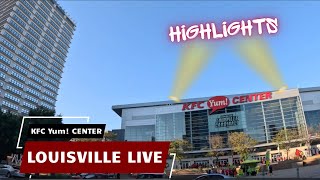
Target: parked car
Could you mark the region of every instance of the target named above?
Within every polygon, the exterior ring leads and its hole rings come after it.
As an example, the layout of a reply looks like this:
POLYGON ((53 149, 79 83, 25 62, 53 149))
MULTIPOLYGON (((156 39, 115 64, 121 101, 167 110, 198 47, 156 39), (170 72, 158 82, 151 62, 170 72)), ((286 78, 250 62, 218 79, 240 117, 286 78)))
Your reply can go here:
POLYGON ((99 173, 95 174, 89 174, 83 177, 83 179, 112 179, 114 178, 114 174, 108 174, 99 173))
POLYGON ((82 173, 78 174, 80 173, 74 173, 76 174, 71 174, 71 178, 74 179, 83 179, 88 175, 90 174, 86 173, 82 173))
POLYGON ((221 179, 225 179, 234 178, 232 177, 221 174, 214 173, 212 174, 205 174, 198 177, 193 180, 206 180, 221 179))
POLYGON ((166 174, 164 173, 141 173, 137 175, 136 178, 137 179, 161 179, 166 178, 166 174))
POLYGON ((19 172, 21 171, 17 169, 14 169, 12 166, 4 164, 5 165, 0 165, 0 175, 10 178, 11 177, 16 177, 20 178, 18 177, 24 178, 25 176, 25 174, 19 172))

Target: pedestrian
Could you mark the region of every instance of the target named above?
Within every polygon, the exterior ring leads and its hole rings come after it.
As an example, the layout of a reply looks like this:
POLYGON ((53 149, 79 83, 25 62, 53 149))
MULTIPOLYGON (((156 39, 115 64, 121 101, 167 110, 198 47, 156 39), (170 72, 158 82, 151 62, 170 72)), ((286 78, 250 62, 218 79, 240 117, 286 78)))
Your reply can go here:
POLYGON ((269 165, 269 173, 271 177, 273 174, 273 172, 272 165, 269 165))
POLYGON ((118 172, 116 176, 117 176, 117 179, 120 179, 120 174, 118 172))

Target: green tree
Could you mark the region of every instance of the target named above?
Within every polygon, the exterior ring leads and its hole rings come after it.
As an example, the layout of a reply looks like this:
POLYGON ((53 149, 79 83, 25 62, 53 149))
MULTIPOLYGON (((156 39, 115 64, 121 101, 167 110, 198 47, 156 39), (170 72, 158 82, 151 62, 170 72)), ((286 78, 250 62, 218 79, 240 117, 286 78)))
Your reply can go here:
POLYGON ((247 134, 243 132, 232 132, 234 133, 230 133, 228 137, 228 143, 231 148, 232 148, 233 152, 235 152, 240 155, 240 156, 242 160, 246 160, 254 148, 255 145, 257 145, 257 141, 252 138, 247 134))
MULTIPOLYGON (((25 118, 25 121, 23 127, 21 141, 21 145, 24 146, 24 144, 27 140, 30 141, 60 141, 71 140, 67 138, 60 138, 52 139, 54 138, 46 139, 35 139, 27 138, 27 135, 30 123, 31 124, 63 124, 62 119, 63 118, 25 118)), ((41 117, 45 117, 56 116, 56 114, 55 110, 51 110, 45 107, 41 106, 38 107, 30 110, 28 116, 33 117, 31 116, 41 117)), ((57 115, 60 116, 62 115, 57 115)))
POLYGON ((217 162, 218 162, 219 156, 220 156, 224 154, 223 151, 219 150, 222 149, 224 146, 223 141, 223 137, 219 135, 214 135, 209 137, 209 142, 211 151, 208 152, 207 156, 211 157, 215 157, 216 161, 217 162))
POLYGON ((190 150, 191 148, 191 146, 189 142, 185 140, 175 140, 171 142, 170 145, 169 149, 169 153, 176 153, 176 158, 179 162, 179 164, 181 164, 181 160, 185 157, 185 152, 190 150))
POLYGON ((296 146, 298 142, 295 140, 298 139, 300 137, 296 129, 281 129, 272 140, 272 142, 276 143, 279 147, 280 149, 284 149, 285 150, 287 155, 287 159, 289 159, 289 154, 290 148, 292 148, 296 146))
POLYGON ((106 131, 104 132, 103 141, 115 141, 117 137, 117 134, 114 133, 110 131, 106 131))
POLYGON ((99 141, 97 142, 102 141, 114 141, 116 138, 116 134, 115 134, 110 131, 105 131, 104 134, 103 138, 76 138, 72 139, 72 141, 85 142, 94 142, 99 141))
POLYGON ((308 134, 315 137, 319 138, 320 136, 320 123, 318 124, 312 124, 308 126, 308 134))
MULTIPOLYGON (((1 145, 0 152, 0 160, 5 159, 7 155, 11 155, 13 153, 22 153, 22 151, 16 149, 17 142, 22 120, 22 116, 15 113, 8 111, 4 113, 0 108, 0 147, 1 145)), ((53 119, 47 118, 49 119, 25 119, 22 132, 21 135, 21 141, 19 145, 23 147, 25 142, 27 139, 27 131, 28 133, 29 124, 62 124, 62 119, 53 119)), ((44 107, 41 106, 37 108, 30 110, 29 115, 30 116, 55 116, 55 111, 53 110, 48 109, 44 107)), ((67 140, 65 139, 53 139, 56 140, 67 140)), ((28 139, 29 140, 37 140, 35 139, 28 139)))
POLYGON ((13 114, 10 112, 6 112, 5 114, 0 108, 0 147, 1 145, 0 152, 0 160, 6 159, 6 156, 10 155, 16 151, 16 143, 18 138, 19 130, 21 122, 22 117, 18 115, 13 114))

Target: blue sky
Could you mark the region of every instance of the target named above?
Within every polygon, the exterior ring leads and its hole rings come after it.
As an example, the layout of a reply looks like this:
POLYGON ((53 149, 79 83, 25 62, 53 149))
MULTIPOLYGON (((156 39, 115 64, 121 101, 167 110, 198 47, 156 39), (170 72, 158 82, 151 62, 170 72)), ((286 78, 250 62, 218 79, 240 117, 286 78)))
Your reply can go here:
MULTIPOLYGON (((90 116, 92 123, 106 123, 108 129, 120 128, 121 118, 110 109, 112 105, 168 100, 173 84, 182 45, 178 43, 172 44, 168 38, 168 30, 171 25, 210 22, 220 23, 224 21, 232 21, 242 19, 253 19, 257 17, 277 17, 279 21, 279 32, 275 35, 266 35, 265 38, 268 42, 286 83, 290 88, 320 86, 319 56, 320 48, 319 44, 320 40, 319 30, 320 26, 318 22, 320 3, 316 1, 306 2, 291 1, 277 2, 250 1, 218 2, 199 1, 195 2, 187 1, 170 2, 166 1, 155 1, 151 2, 139 1, 134 2, 118 1, 73 1, 59 1, 61 5, 77 23, 77 27, 68 56, 59 92, 56 112, 66 116, 90 116)), ((273 90, 271 86, 261 79, 253 70, 249 68, 233 50, 234 39, 230 38, 229 40, 210 41, 220 49, 210 63, 199 76, 183 98, 201 97, 260 91, 273 90)))

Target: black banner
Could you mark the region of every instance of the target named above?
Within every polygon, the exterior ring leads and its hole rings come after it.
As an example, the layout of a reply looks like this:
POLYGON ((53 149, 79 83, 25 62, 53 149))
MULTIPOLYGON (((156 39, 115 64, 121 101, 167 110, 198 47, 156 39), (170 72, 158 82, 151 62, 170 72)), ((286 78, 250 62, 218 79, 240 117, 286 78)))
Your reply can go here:
POLYGON ((103 138, 106 124, 31 124, 29 125, 28 134, 28 138, 36 139, 49 138, 103 138))
POLYGON ((218 118, 217 119, 215 124, 217 128, 224 127, 229 128, 227 127, 233 126, 237 126, 238 124, 239 119, 238 116, 232 115, 234 114, 231 114, 227 115, 222 115, 218 118))

